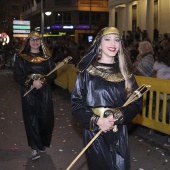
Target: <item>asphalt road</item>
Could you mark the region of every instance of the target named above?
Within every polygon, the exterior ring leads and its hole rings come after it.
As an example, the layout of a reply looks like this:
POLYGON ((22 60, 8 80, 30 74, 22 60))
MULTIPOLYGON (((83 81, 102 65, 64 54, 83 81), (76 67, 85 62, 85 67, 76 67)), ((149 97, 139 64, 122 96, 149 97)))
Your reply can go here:
MULTIPOLYGON (((74 159, 82 150, 84 148, 81 133, 82 129, 74 120, 70 113, 70 95, 67 90, 64 90, 60 88, 54 88, 53 93, 53 98, 55 114, 55 125, 50 148, 47 148, 47 153, 41 155, 41 158, 37 161, 31 161, 30 156, 31 151, 27 144, 25 131, 22 117, 20 96, 19 91, 20 88, 13 79, 12 72, 11 70, 0 69, 0 74, 0 170, 65 170, 74 159)), ((149 129, 139 126, 131 126, 129 134, 129 144, 131 156, 131 170, 170 170, 170 146, 164 145, 166 141, 167 136, 155 132, 150 136, 147 134, 149 129)), ((75 163, 70 170, 87 170, 87 166, 85 154, 83 154, 75 163)))

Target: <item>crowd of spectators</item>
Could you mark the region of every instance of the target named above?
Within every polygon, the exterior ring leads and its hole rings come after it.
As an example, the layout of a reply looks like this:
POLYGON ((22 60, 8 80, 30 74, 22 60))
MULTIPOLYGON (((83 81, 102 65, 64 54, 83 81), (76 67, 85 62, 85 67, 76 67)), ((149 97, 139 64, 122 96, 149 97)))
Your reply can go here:
MULTIPOLYGON (((134 68, 134 74, 140 76, 144 76, 157 78, 170 80, 170 38, 166 32, 160 40, 159 35, 159 31, 156 29, 154 29, 154 38, 153 43, 149 38, 146 30, 142 31, 141 31, 139 27, 138 27, 136 31, 136 34, 130 31, 129 30, 126 39, 124 39, 125 44, 130 55, 134 68)), ((170 93, 167 97, 166 118, 166 123, 170 123, 170 93)), ((163 103, 163 95, 161 92, 160 96, 159 115, 159 120, 162 121, 163 103)), ((153 93, 153 106, 156 107, 156 93, 153 93)), ((170 138, 168 135, 167 137, 167 142, 168 143, 164 144, 169 146, 170 142, 170 138)), ((148 134, 154 133, 152 132, 154 131, 149 129, 148 134)), ((146 103, 150 102, 149 101, 149 96, 148 94, 146 103)), ((153 111, 154 113, 154 107, 153 109, 152 107, 153 111)))
MULTIPOLYGON (((159 59, 160 62, 160 57, 164 50, 170 48, 170 38, 166 32, 161 39, 159 36, 159 31, 156 29, 154 29, 154 39, 152 43, 150 39, 148 36, 147 30, 143 30, 143 32, 138 26, 135 31, 127 31, 126 36, 125 35, 125 31, 122 38, 122 40, 126 48, 129 53, 129 55, 134 66, 134 72, 136 75, 140 75, 152 77, 156 77, 157 76, 156 72, 153 68, 154 63, 159 59)), ((68 36, 61 36, 63 37, 45 39, 46 43, 51 51, 52 55, 53 58, 56 63, 59 62, 63 61, 63 59, 69 56, 73 58, 70 63, 74 64, 76 66, 78 62, 79 62, 90 45, 90 43, 84 44, 78 44, 74 41, 72 37, 68 36)), ((12 66, 14 61, 14 56, 19 48, 22 42, 14 40, 16 41, 11 41, 8 45, 2 46, 0 43, 0 66, 2 69, 5 65, 9 65, 12 66)), ((167 56, 163 56, 168 58, 169 61, 168 54, 167 56)), ((165 64, 167 65, 167 61, 165 64)))
MULTIPOLYGON (((161 39, 159 36, 159 31, 156 29, 154 29, 154 38, 152 43, 150 39, 148 36, 147 30, 143 30, 143 32, 138 26, 135 31, 132 31, 128 30, 125 36, 125 32, 123 32, 123 34, 122 39, 127 50, 129 52, 132 63, 134 63, 134 67, 136 72, 136 74, 140 74, 136 68, 140 69, 138 63, 138 67, 136 63, 142 62, 143 65, 147 70, 149 67, 151 72, 152 72, 151 66, 153 66, 153 58, 155 63, 158 57, 164 49, 169 48, 170 48, 170 39, 167 33, 165 33, 161 39), (145 57, 146 54, 149 57, 145 57), (146 60, 148 61, 143 61, 146 60)), ((73 39, 73 37, 69 36, 63 36, 61 37, 45 39, 46 43, 51 51, 53 57, 55 62, 60 62, 65 58, 68 56, 72 57, 71 63, 77 65, 77 64, 83 56, 85 52, 88 48, 90 45, 90 43, 82 44, 77 44, 73 39)), ((14 61, 14 56, 22 43, 21 41, 17 41, 17 39, 15 39, 8 44, 4 46, 3 47, 0 43, 0 68, 4 68, 6 66, 4 65, 12 66, 14 61)), ((148 76, 154 76, 150 72, 151 75, 148 76)), ((147 72, 149 71, 148 69, 147 72)))
POLYGON ((16 40, 18 39, 14 39, 14 40, 9 42, 9 44, 3 45, 0 43, 0 69, 6 69, 6 68, 10 69, 14 67, 14 63, 16 55, 17 52, 21 45, 21 42, 19 41, 16 40))
POLYGON ((59 62, 63 61, 63 59, 69 56, 73 57, 72 58, 72 61, 71 59, 70 63, 75 65, 75 67, 83 56, 89 45, 90 44, 85 44, 81 45, 77 44, 72 38, 60 37, 61 38, 53 39, 49 42, 48 41, 46 42, 50 49, 55 62, 59 62))

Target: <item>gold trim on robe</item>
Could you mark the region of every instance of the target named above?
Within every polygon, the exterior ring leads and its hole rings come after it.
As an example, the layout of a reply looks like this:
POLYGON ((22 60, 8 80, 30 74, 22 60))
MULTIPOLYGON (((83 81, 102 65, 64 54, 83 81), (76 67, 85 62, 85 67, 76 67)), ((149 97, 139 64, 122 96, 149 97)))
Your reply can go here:
POLYGON ((36 56, 35 54, 35 57, 32 53, 32 55, 24 54, 20 54, 19 56, 28 61, 34 63, 40 63, 49 59, 51 57, 45 56, 36 56))
POLYGON ((87 68, 87 72, 92 75, 94 76, 98 76, 103 78, 107 80, 107 81, 114 82, 119 82, 124 81, 124 77, 123 76, 119 70, 114 71, 113 67, 111 67, 99 65, 95 63, 91 65, 87 68))

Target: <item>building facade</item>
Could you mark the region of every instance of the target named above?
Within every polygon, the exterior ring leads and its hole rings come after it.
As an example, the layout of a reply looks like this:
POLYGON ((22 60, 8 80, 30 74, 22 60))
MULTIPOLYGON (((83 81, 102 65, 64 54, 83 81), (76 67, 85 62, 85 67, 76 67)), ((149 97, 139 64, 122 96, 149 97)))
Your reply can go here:
POLYGON ((160 38, 162 37, 164 33, 166 33, 170 34, 170 0, 119 0, 109 0, 108 4, 109 12, 109 25, 113 25, 117 26, 123 35, 123 31, 128 32, 126 31, 131 30, 135 31, 136 27, 140 27, 142 31, 143 30, 147 30, 150 39, 153 41, 153 33, 155 28, 158 29, 160 38))
POLYGON ((20 18, 20 0, 0 0, 0 17, 1 15, 0 20, 0 32, 5 32, 9 35, 12 36, 12 22, 14 19, 19 20, 20 18))
POLYGON ((108 26, 109 20, 108 0, 42 0, 22 0, 22 19, 31 21, 31 30, 42 30, 42 27, 44 27, 43 32, 45 36, 50 36, 54 35, 58 36, 67 34, 75 37, 75 42, 86 41, 89 35, 94 35, 101 27, 108 26), (46 16, 44 13, 48 11, 52 12, 50 16, 46 16), (43 24, 41 23, 43 19, 43 24))
POLYGON ((59 35, 57 36, 68 34, 73 35, 76 42, 87 40, 87 36, 95 35, 98 30, 104 27, 109 25, 118 27, 121 34, 125 33, 129 30, 135 31, 138 26, 143 30, 147 30, 149 35, 149 39, 153 40, 153 31, 156 27, 159 31, 160 37, 162 37, 164 33, 170 34, 170 0, 103 0, 0 0, 0 32, 5 31, 11 36, 13 32, 12 23, 14 19, 27 20, 31 21, 31 30, 38 30, 43 31, 44 35, 59 35), (46 16, 44 13, 48 11, 52 12, 51 16, 46 16), (42 25, 42 20, 44 21, 42 25))

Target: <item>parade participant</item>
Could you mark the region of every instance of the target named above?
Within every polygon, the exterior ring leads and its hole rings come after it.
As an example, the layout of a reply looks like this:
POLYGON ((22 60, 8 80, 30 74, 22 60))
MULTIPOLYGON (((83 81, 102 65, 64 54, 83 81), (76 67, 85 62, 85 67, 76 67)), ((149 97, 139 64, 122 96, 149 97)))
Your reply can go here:
POLYGON ((98 33, 93 43, 78 65, 79 72, 71 97, 71 108, 72 114, 75 118, 83 127, 83 134, 84 144, 87 145, 100 129, 103 133, 98 137, 86 151, 89 170, 130 170, 130 159, 128 147, 128 139, 127 124, 141 111, 142 105, 142 99, 138 99, 132 103, 124 107, 121 107, 127 100, 130 95, 138 86, 132 72, 132 65, 123 46, 118 29, 114 27, 106 27, 98 33), (118 130, 112 131, 116 124, 118 130), (114 117, 116 113, 117 118, 114 117))
POLYGON ((40 153, 46 151, 45 149, 50 146, 51 139, 54 123, 54 115, 52 97, 51 87, 51 83, 53 82, 56 77, 56 71, 49 75, 45 77, 49 72, 55 68, 55 64, 48 49, 45 44, 42 40, 38 32, 32 31, 21 47, 15 62, 14 73, 14 78, 19 85, 21 85, 21 97, 23 117, 26 132, 27 136, 28 146, 30 146, 32 150, 31 155, 32 160, 40 159, 40 153), (31 92, 24 96, 29 89, 34 89, 31 92))

